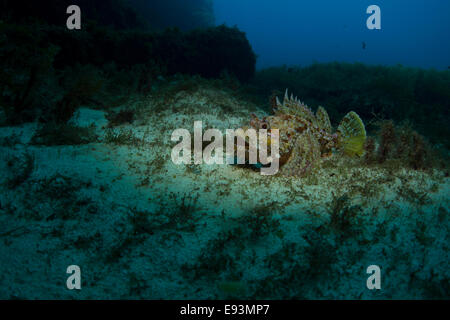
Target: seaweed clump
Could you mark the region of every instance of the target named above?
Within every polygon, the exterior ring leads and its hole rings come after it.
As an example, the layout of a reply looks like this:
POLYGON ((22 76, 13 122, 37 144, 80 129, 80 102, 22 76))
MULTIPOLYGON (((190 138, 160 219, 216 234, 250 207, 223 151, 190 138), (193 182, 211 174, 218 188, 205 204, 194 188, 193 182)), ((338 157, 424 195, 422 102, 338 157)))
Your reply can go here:
POLYGON ((379 128, 375 137, 368 138, 365 145, 364 163, 369 164, 397 164, 398 166, 410 168, 416 170, 423 170, 441 165, 442 164, 439 153, 433 148, 425 138, 413 129, 409 123, 404 123, 398 126, 391 120, 378 121, 379 128))
POLYGON ((108 122, 109 120, 108 126, 109 128, 122 125, 125 124, 130 124, 134 121, 135 114, 134 110, 122 110, 118 112, 112 112, 107 116, 108 122))
POLYGON ((55 121, 63 123, 67 122, 72 117, 78 106, 79 106, 85 103, 91 103, 98 104, 94 97, 100 92, 105 81, 100 71, 96 68, 89 66, 84 66, 74 71, 78 73, 75 77, 75 81, 69 84, 61 100, 57 102, 52 115, 55 121))
POLYGON ((4 114, 6 124, 16 124, 26 121, 30 121, 36 118, 44 110, 48 110, 50 105, 55 103, 55 94, 50 94, 52 85, 52 79, 55 78, 53 65, 55 57, 59 51, 58 47, 45 41, 43 34, 42 28, 34 26, 20 25, 13 23, 6 23, 0 20, 0 104, 4 114))
MULTIPOLYGON (((246 270, 242 269, 242 261, 251 259, 255 265, 256 259, 254 248, 268 239, 274 236, 280 239, 284 236, 281 227, 280 219, 275 216, 274 212, 267 208, 257 207, 241 216, 232 218, 228 217, 224 220, 221 220, 222 229, 216 235, 208 241, 197 257, 195 261, 189 262, 182 265, 181 270, 187 278, 194 280, 205 280, 209 281, 220 278, 227 279, 227 281, 219 283, 219 287, 229 286, 228 285, 241 287, 245 286, 242 282, 238 284, 235 281, 240 282, 246 270)), ((232 295, 242 297, 248 294, 245 289, 238 292, 233 292, 232 295)), ((225 219, 225 212, 223 212, 221 217, 225 219)))
POLYGON ((7 187, 11 189, 15 189, 27 180, 31 175, 34 170, 35 161, 33 153, 20 153, 13 155, 8 158, 7 165, 9 171, 7 175, 6 182, 7 187))
POLYGON ((38 145, 51 146, 74 145, 80 145, 92 143, 97 141, 98 137, 95 132, 93 127, 79 127, 71 124, 61 123, 56 123, 50 122, 42 125, 31 139, 31 144, 38 145))

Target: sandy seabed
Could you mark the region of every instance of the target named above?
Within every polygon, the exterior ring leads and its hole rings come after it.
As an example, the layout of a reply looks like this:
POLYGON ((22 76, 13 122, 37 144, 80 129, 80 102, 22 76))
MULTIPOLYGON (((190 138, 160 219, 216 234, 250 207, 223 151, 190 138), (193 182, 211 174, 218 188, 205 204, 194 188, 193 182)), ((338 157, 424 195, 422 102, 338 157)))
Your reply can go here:
POLYGON ((170 156, 174 144, 170 139, 175 128, 192 129, 194 121, 203 121, 203 128, 238 128, 247 122, 252 111, 261 117, 264 113, 249 102, 239 100, 225 91, 208 88, 202 88, 192 93, 181 91, 169 99, 155 94, 126 106, 135 110, 135 121, 109 129, 105 111, 88 108, 80 108, 71 121, 75 126, 92 128, 99 137, 98 141, 80 145, 49 146, 30 144, 38 124, 0 128, 0 189, 0 298, 51 299, 194 299, 231 298, 260 299, 384 299, 449 298, 449 219, 450 181, 444 172, 438 170, 418 171, 406 169, 364 165, 358 160, 335 155, 306 177, 261 176, 258 171, 231 165, 174 165, 170 156), (66 288, 66 268, 70 265, 80 265, 82 276, 82 289, 71 291, 66 288), (367 290, 368 265, 380 265, 382 290, 367 290))

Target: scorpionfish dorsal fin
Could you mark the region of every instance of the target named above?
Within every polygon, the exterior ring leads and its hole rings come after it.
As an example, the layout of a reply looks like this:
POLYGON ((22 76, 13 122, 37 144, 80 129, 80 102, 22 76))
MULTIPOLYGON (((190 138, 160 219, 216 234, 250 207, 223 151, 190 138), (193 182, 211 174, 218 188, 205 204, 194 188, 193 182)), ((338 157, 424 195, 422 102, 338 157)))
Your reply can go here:
POLYGON ((316 112, 316 116, 317 122, 320 128, 331 134, 332 130, 331 122, 330 121, 327 111, 321 106, 320 105, 318 109, 316 112))
POLYGON ((284 99, 282 105, 278 99, 277 106, 277 114, 284 114, 297 116, 306 120, 310 122, 315 125, 317 124, 317 120, 314 114, 308 106, 303 103, 296 97, 291 94, 290 98, 288 94, 288 89, 286 89, 284 99))

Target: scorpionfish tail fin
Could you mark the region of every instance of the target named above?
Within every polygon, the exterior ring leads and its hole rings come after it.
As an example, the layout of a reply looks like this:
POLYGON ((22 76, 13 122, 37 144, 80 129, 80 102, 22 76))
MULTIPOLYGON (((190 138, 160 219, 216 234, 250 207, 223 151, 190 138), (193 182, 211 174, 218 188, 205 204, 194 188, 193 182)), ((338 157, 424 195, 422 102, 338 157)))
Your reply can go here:
POLYGON ((366 139, 366 132, 365 127, 361 119, 355 112, 351 111, 343 118, 337 130, 340 136, 339 146, 344 153, 351 156, 361 156, 364 151, 364 146, 366 139))

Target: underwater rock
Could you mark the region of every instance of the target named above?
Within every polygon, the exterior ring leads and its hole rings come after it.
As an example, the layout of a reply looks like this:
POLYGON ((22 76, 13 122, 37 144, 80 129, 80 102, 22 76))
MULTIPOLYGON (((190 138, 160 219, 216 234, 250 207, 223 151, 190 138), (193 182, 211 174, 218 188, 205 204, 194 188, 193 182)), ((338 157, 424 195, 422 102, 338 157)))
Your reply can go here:
POLYGON ((6 114, 4 110, 0 110, 0 126, 3 126, 7 124, 7 119, 6 114))
POLYGON ((107 126, 108 122, 105 115, 105 111, 96 110, 82 107, 77 110, 74 115, 68 122, 73 125, 78 127, 87 128, 93 126, 97 128, 101 128, 107 126))

